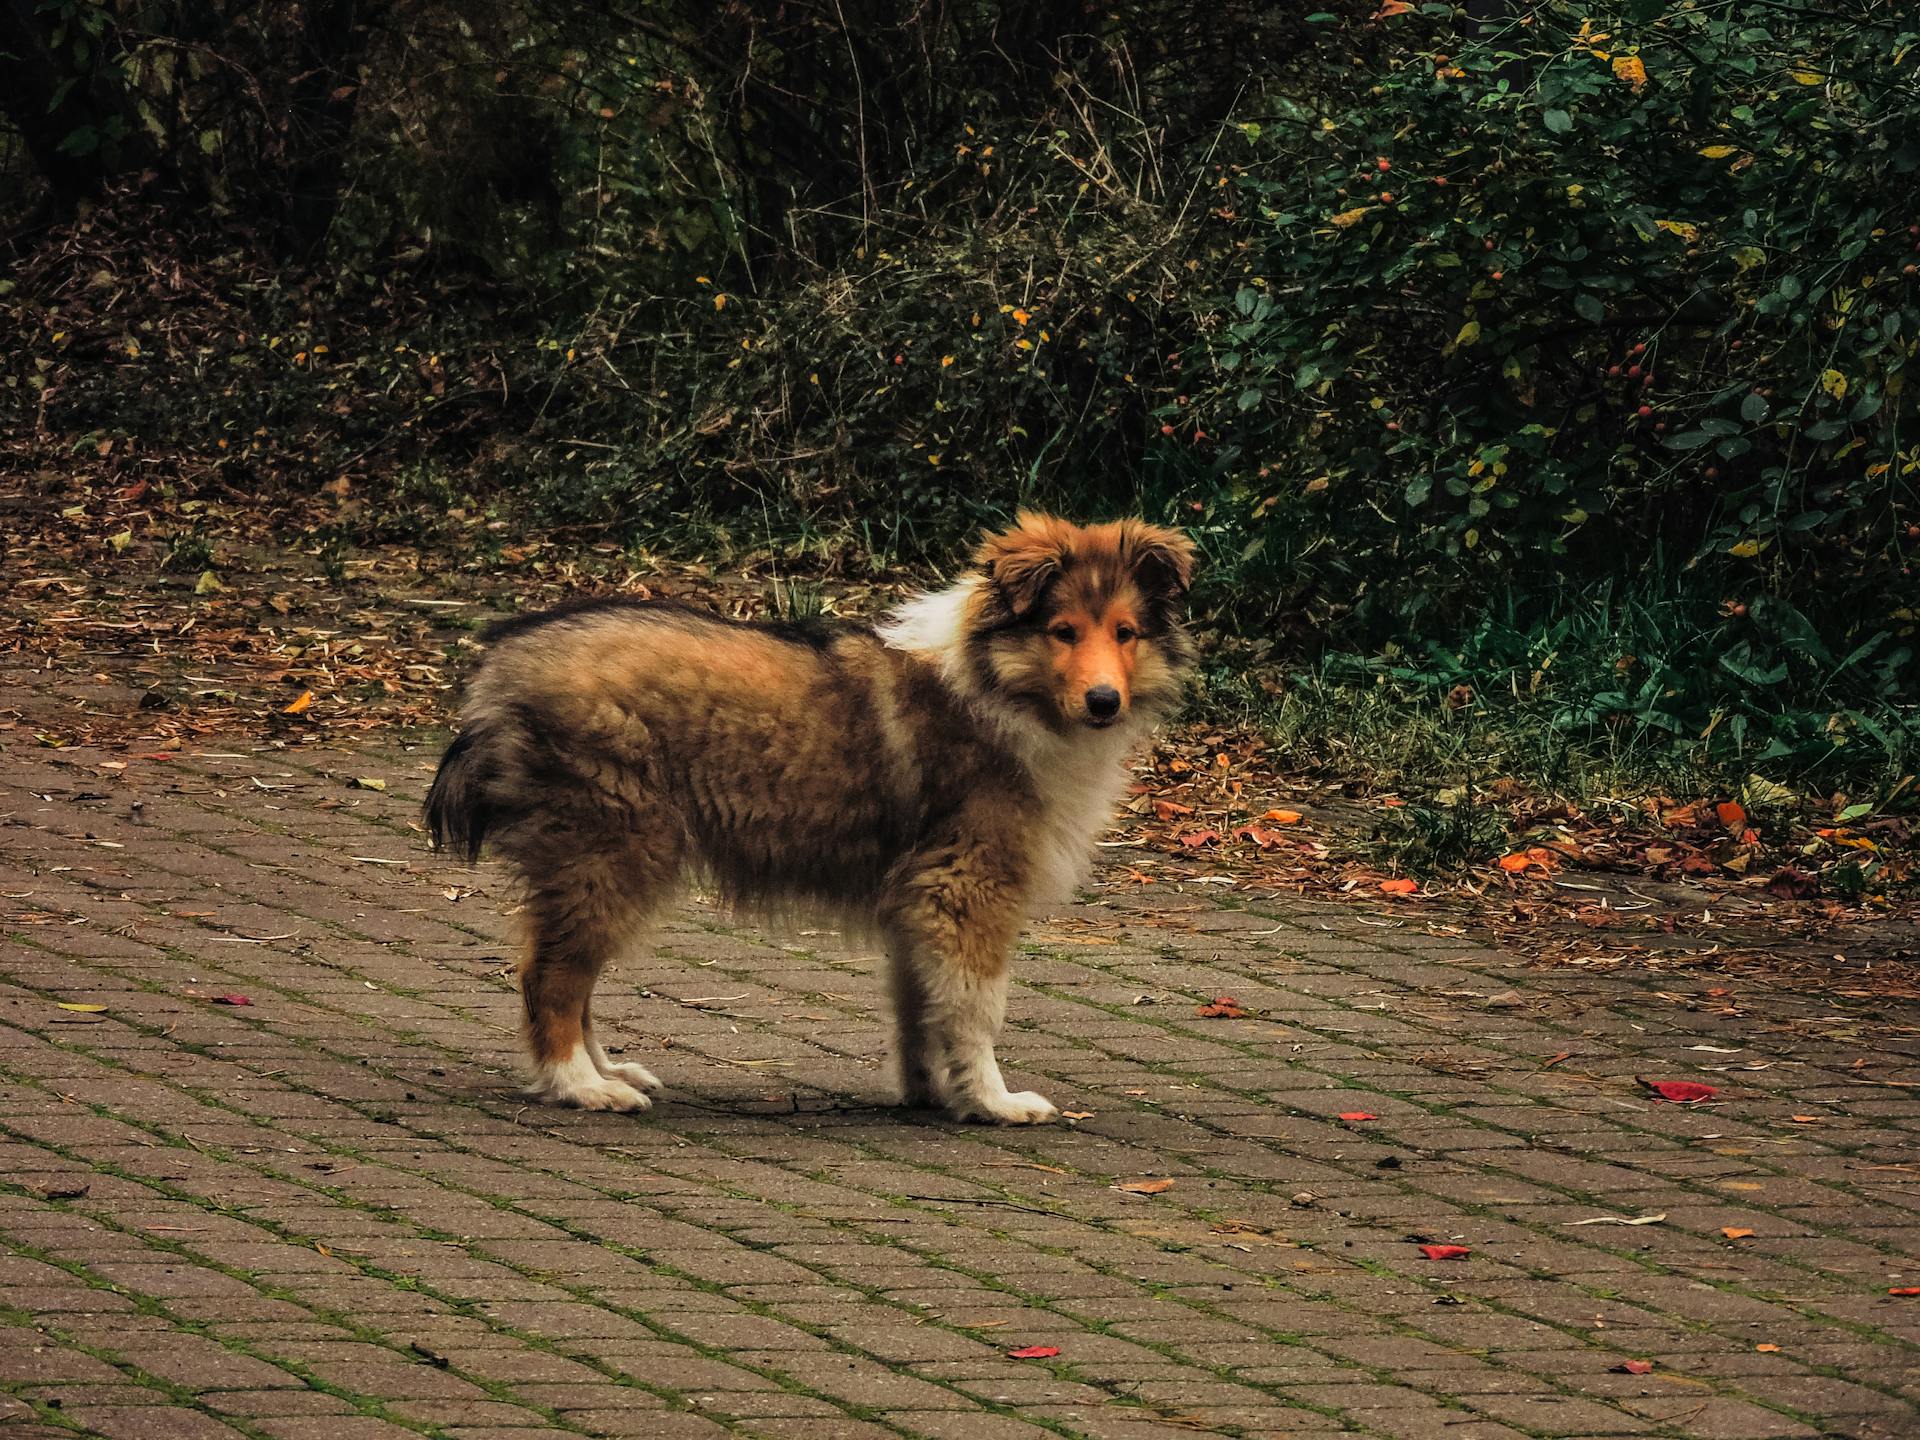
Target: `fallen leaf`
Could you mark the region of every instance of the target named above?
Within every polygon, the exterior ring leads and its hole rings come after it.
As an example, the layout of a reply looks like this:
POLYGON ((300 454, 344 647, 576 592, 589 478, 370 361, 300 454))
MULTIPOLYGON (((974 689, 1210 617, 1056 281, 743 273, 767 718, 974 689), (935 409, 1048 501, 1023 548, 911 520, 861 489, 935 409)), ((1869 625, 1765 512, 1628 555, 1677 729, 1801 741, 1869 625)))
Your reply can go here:
POLYGON ((1776 1344, 1768 1343, 1757 1343, 1754 1348, 1759 1353, 1778 1353, 1781 1347, 1776 1344))
POLYGON ((1721 1232, 1727 1239, 1740 1239, 1753 1237, 1756 1233, 1753 1229, 1738 1227, 1722 1227, 1721 1232))
POLYGON ((1375 1113, 1361 1111, 1339 1113, 1337 1118, 1344 1122, 1353 1123, 1372 1121, 1379 1118, 1375 1113))
POLYGON ((108 1008, 105 1004, 73 1002, 57 1002, 59 1008, 72 1012, 89 1013, 102 1013, 108 1008))
POLYGON ((1363 206, 1352 208, 1329 217, 1329 223, 1338 228, 1348 228, 1365 218, 1373 207, 1363 206))
POLYGON ((210 997, 211 1003, 229 1006, 251 1006, 253 1002, 247 996, 236 993, 229 993, 210 997))
POLYGON ((1174 1180, 1170 1178, 1155 1178, 1118 1182, 1112 1187, 1124 1193, 1147 1195, 1163 1193, 1174 1185, 1174 1180))
POLYGON ((1300 812, 1282 809, 1270 809, 1261 818, 1277 824, 1288 825, 1300 823, 1303 817, 1300 812))
POLYGON ((1163 821, 1169 821, 1179 816, 1193 814, 1193 807, 1164 799, 1156 799, 1153 803, 1153 808, 1158 818, 1163 821))
POLYGON ((1221 837, 1218 831, 1209 829, 1186 832, 1179 837, 1180 843, 1189 848, 1195 848, 1208 843, 1221 841, 1221 837))
POLYGON ((1744 809, 1737 801, 1720 802, 1716 807, 1716 813, 1721 822, 1727 829, 1737 831, 1745 827, 1747 817, 1744 809))
POLYGON ((1802 1124, 1809 1124, 1816 1123, 1822 1118, 1815 1115, 1806 1115, 1797 1114, 1790 1116, 1792 1122, 1802 1124))
POLYGON ((314 693, 309 689, 302 692, 298 697, 283 708, 281 713, 292 715, 302 714, 312 706, 314 699, 314 693))
POLYGON ((1631 1218, 1615 1216, 1598 1216, 1566 1223, 1575 1226, 1599 1224, 1615 1224, 1631 1226, 1641 1226, 1664 1222, 1668 1216, 1664 1213, 1640 1216, 1631 1218))
POLYGON ((1061 1354, 1059 1347, 1044 1345, 1034 1345, 1006 1352, 1009 1358, 1022 1359, 1032 1359, 1051 1358, 1061 1354))
POLYGON ((1206 1018, 1245 1018, 1247 1013, 1232 996, 1217 996, 1212 1002, 1196 1008, 1196 1015, 1206 1018))
POLYGON ((1663 1101, 1679 1104, 1700 1103, 1714 1098, 1718 1093, 1717 1087, 1690 1081, 1658 1081, 1636 1076, 1637 1082, 1657 1095, 1663 1101))
POLYGON ((1629 1360, 1610 1368, 1613 1373, 1623 1373, 1635 1375, 1643 1375, 1650 1374, 1654 1368, 1653 1362, 1644 1360, 1629 1360))
POLYGON ((1451 1244, 1423 1244, 1419 1247, 1425 1257, 1431 1260, 1465 1260, 1471 1253, 1469 1247, 1451 1244))
POLYGON ((1889 1296, 1904 1297, 1920 1296, 1920 1286, 1892 1287, 1887 1292, 1889 1296))
POLYGON ((1095 1112, 1079 1111, 1070 1111, 1062 1111, 1062 1117, 1068 1120, 1082 1120, 1095 1118, 1095 1112))
POLYGON ((352 783, 354 787, 374 791, 385 791, 388 783, 383 779, 368 777, 356 777, 352 783))
POLYGON ((37 1192, 42 1198, 50 1200, 67 1200, 85 1197, 90 1189, 90 1182, 82 1180, 62 1180, 49 1182, 42 1186, 36 1187, 37 1192))
POLYGON ((1404 878, 1397 878, 1381 881, 1378 888, 1384 893, 1394 895, 1411 895, 1418 891, 1418 883, 1412 879, 1404 878))

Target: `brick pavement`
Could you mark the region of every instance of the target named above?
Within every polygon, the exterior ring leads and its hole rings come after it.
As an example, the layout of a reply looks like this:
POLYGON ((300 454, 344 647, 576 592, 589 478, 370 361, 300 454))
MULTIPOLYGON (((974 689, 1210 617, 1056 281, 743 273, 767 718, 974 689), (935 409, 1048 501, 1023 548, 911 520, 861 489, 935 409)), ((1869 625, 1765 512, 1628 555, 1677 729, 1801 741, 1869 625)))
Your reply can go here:
POLYGON ((426 742, 343 754, 234 742, 161 760, 39 747, 16 729, 0 758, 0 1440, 89 1434, 116 1440, 517 1440, 534 1435, 1145 1439, 1201 1433, 1300 1437, 1886 1437, 1920 1435, 1920 1300, 1887 1294, 1920 1283, 1920 1029, 1867 999, 1782 993, 1754 983, 1533 968, 1398 907, 1319 904, 1221 885, 1104 886, 1028 935, 1003 1052, 1011 1076, 1087 1118, 1037 1131, 966 1128, 888 1108, 874 958, 814 933, 773 938, 691 905, 603 986, 603 1028, 671 1087, 644 1118, 529 1109, 515 1094, 515 1011, 496 875, 428 857, 413 819, 436 751, 426 742), (1708 1079, 1724 1093, 1707 1108, 1651 1104, 1638 1076, 1708 1079), (1229 992, 1249 1018, 1200 1019, 1197 1004, 1229 992), (1467 1246, 1466 1260, 1427 1260, 1421 1241, 1467 1246), (1170 1177, 1157 1195, 1114 1185, 1170 1177))

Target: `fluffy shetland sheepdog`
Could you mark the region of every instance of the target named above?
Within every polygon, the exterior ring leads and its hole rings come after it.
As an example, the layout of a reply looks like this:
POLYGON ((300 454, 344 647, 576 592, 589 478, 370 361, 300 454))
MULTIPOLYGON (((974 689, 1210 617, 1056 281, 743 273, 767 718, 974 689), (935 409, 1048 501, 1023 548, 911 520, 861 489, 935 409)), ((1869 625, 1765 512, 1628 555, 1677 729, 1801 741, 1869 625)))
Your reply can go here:
POLYGON ((688 876, 750 910, 818 909, 884 943, 903 1101, 970 1119, 1034 1124, 1058 1113, 1041 1094, 1008 1092, 993 1051, 1006 1003, 1010 950, 1027 915, 1069 898, 1126 782, 1125 762, 1147 728, 1176 703, 1193 648, 1180 616, 1195 549, 1183 534, 1132 519, 1089 527, 1025 513, 1011 530, 984 538, 971 571, 952 587, 911 600, 878 628, 835 622, 742 624, 671 604, 612 599, 569 605, 497 625, 425 804, 432 839, 477 857, 484 841, 506 860, 523 888, 526 947, 519 978, 538 1098, 590 1109, 644 1110, 660 1083, 640 1065, 611 1063, 593 1035, 590 998, 601 969, 688 876))

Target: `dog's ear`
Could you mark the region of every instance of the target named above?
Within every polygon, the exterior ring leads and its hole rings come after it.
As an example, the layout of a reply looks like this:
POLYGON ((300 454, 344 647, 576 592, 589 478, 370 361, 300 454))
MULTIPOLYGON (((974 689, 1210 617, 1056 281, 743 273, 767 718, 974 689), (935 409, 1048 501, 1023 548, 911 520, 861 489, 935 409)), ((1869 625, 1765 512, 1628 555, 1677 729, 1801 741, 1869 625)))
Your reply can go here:
POLYGON ((1064 522, 1031 512, 1020 512, 1012 529, 984 537, 975 558, 1016 618, 1025 618, 1038 604, 1050 582, 1071 564, 1071 527, 1064 522))
POLYGON ((1184 595, 1189 587, 1198 552, 1190 538, 1181 531, 1138 521, 1129 521, 1124 524, 1122 549, 1136 582, 1144 592, 1162 601, 1174 602, 1184 595))

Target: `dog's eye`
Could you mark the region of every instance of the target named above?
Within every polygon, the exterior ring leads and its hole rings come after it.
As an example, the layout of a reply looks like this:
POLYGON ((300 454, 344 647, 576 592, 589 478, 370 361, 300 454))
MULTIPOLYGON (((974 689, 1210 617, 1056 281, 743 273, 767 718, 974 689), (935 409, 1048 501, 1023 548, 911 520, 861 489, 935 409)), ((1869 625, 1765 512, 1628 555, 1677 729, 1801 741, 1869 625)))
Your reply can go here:
POLYGON ((1074 643, 1077 638, 1077 630, 1070 624, 1060 624, 1052 627, 1049 633, 1056 639, 1063 643, 1070 644, 1074 643))
POLYGON ((1115 636, 1118 643, 1125 644, 1137 638, 1138 632, 1131 626, 1123 624, 1116 627, 1115 636))

